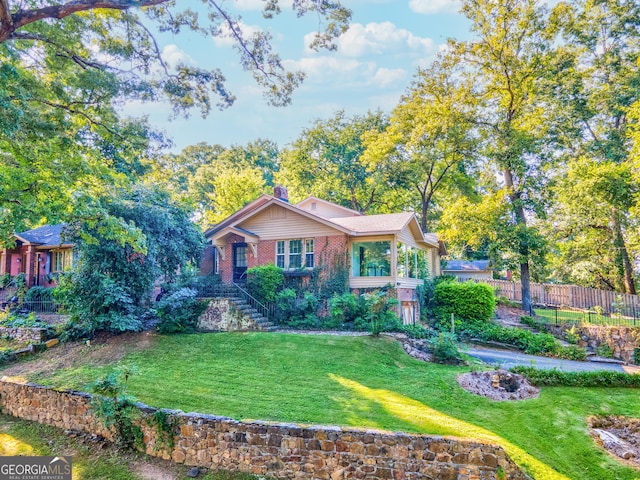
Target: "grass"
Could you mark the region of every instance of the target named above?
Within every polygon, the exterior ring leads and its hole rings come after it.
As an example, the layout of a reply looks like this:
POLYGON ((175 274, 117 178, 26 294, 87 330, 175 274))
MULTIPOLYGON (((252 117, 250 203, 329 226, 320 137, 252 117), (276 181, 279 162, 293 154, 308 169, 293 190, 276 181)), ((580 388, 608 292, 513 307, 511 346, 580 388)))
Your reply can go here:
POLYGON ((534 309, 537 318, 540 322, 551 324, 570 324, 581 323, 597 325, 609 325, 616 326, 620 325, 627 326, 640 326, 640 322, 636 321, 632 318, 628 317, 620 317, 603 315, 593 311, 585 311, 545 309, 534 309))
MULTIPOLYGON (((139 372, 129 380, 129 392, 138 399, 152 406, 223 415, 239 419, 256 419, 366 427, 397 431, 450 435, 483 439, 500 443, 519 464, 526 467, 536 479, 638 479, 639 472, 624 466, 600 450, 589 436, 586 421, 589 415, 612 414, 640 417, 639 390, 555 387, 545 387, 538 399, 515 402, 494 402, 471 394, 457 386, 456 375, 469 369, 419 362, 406 355, 396 341, 387 338, 248 333, 157 336, 149 348, 127 354, 117 364, 135 365, 139 372)), ((52 376, 32 375, 29 380, 67 388, 79 388, 113 370, 114 364, 96 367, 88 365, 56 371, 52 376)))
MULTIPOLYGON (((158 472, 167 473, 174 479, 187 479, 186 472, 190 467, 178 466, 156 459, 151 459, 142 454, 122 452, 111 448, 93 448, 64 434, 62 430, 33 422, 16 419, 12 417, 0 414, 0 456, 24 455, 29 456, 53 456, 72 455, 72 476, 74 480, 146 480, 150 478, 158 478, 158 472), (147 475, 139 475, 135 470, 145 471, 147 475), (144 469, 142 464, 155 467, 144 469)), ((209 472, 201 478, 205 480, 256 480, 255 476, 247 474, 220 471, 218 472, 209 472)))

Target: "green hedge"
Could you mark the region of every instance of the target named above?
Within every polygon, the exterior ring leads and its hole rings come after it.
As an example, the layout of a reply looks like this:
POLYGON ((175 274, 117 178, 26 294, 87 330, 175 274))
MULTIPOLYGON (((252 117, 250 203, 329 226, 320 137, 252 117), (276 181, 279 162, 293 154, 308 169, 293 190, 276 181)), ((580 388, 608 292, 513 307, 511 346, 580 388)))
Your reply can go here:
POLYGON ((496 304, 493 289, 486 284, 470 282, 441 282, 434 288, 434 314, 436 321, 436 327, 442 330, 450 330, 451 320, 451 314, 454 314, 457 330, 466 326, 486 324, 491 318, 494 312, 496 304))
POLYGON ((528 330, 517 328, 504 327, 496 324, 487 324, 480 326, 476 325, 466 327, 462 332, 466 337, 475 338, 485 341, 493 341, 513 345, 525 353, 533 355, 542 355, 557 358, 576 360, 586 360, 586 352, 583 348, 573 345, 564 347, 553 335, 546 333, 542 333, 536 334, 528 330))
POLYGON ((586 387, 607 387, 640 388, 640 375, 613 371, 573 372, 566 372, 555 369, 549 370, 538 369, 531 367, 518 366, 511 369, 512 372, 520 374, 526 377, 533 385, 540 386, 563 386, 586 387))
POLYGON ((253 267, 247 270, 248 289, 251 294, 261 302, 267 302, 271 303, 275 302, 277 293, 281 291, 284 283, 284 275, 283 270, 271 263, 265 265, 253 267))

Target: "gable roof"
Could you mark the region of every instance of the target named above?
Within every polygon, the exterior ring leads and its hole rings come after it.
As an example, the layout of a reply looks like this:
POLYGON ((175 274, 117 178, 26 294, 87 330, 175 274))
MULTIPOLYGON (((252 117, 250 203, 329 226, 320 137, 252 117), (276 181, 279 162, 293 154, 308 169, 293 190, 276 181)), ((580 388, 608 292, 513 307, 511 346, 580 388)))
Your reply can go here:
POLYGON ((490 270, 490 260, 448 260, 446 266, 441 270, 446 271, 474 272, 490 270))
POLYGON ((418 240, 434 247, 438 247, 438 241, 430 236, 425 236, 420 229, 416 216, 413 212, 405 212, 390 214, 366 215, 315 197, 310 197, 294 205, 275 197, 264 194, 221 222, 213 226, 205 232, 205 237, 209 238, 226 229, 231 227, 241 230, 237 227, 240 223, 257 214, 274 204, 323 224, 351 236, 398 233, 409 225, 419 236, 418 240), (311 200, 317 200, 329 205, 335 206, 351 213, 352 216, 329 218, 323 217, 298 205, 306 205, 311 200))
POLYGON ((46 225, 38 228, 15 234, 16 238, 24 243, 42 246, 58 246, 70 243, 64 241, 63 232, 66 224, 59 224, 55 225, 46 225))
MULTIPOLYGON (((361 216, 365 215, 360 212, 334 203, 314 196, 310 196, 295 204, 296 207, 310 211, 312 207, 313 203, 319 203, 345 214, 340 216, 345 216, 349 217, 354 216, 361 216)), ((316 215, 321 216, 317 212, 316 215)))

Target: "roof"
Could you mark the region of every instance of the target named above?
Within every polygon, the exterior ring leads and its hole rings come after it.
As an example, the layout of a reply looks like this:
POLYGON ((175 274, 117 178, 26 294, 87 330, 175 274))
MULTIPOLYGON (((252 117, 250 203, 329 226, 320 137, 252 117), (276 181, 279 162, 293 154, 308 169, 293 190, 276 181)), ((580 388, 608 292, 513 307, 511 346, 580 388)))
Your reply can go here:
POLYGON ((66 225, 67 224, 58 224, 53 226, 47 225, 34 229, 16 234, 16 239, 17 238, 25 243, 43 246, 58 246, 70 242, 65 242, 63 236, 63 231, 66 225))
POLYGON ((401 231, 414 216, 413 212, 400 212, 402 213, 388 214, 370 215, 349 217, 331 218, 329 220, 334 223, 344 227, 356 233, 397 232, 401 231))
POLYGON ((490 264, 490 260, 448 260, 446 266, 441 270, 446 271, 453 271, 470 272, 485 271, 491 269, 490 264))

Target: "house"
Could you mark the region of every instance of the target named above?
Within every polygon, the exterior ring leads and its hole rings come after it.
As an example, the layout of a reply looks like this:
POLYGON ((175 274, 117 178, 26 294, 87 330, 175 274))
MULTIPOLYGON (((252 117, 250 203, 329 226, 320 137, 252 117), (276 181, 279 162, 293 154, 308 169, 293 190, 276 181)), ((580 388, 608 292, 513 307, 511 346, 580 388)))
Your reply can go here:
POLYGON ((493 269, 489 260, 448 260, 442 270, 442 274, 454 275, 460 280, 493 279, 493 269))
POLYGON ((64 240, 64 223, 51 226, 47 225, 31 230, 15 234, 15 247, 0 250, 0 275, 9 274, 13 277, 23 272, 27 286, 55 286, 55 275, 71 267, 73 260, 73 244, 64 240))
POLYGON ((434 234, 423 234, 414 212, 374 215, 367 215, 315 197, 309 197, 294 205, 288 202, 287 189, 279 186, 274 189, 274 195, 263 195, 210 229, 205 234, 209 246, 201 268, 201 272, 219 274, 224 283, 239 283, 245 281, 247 268, 272 263, 283 269, 286 275, 299 276, 342 259, 349 272, 349 287, 358 292, 392 285, 400 303, 398 312, 406 323, 412 323, 419 313, 416 288, 424 283, 423 278, 440 275, 439 242, 434 234))

